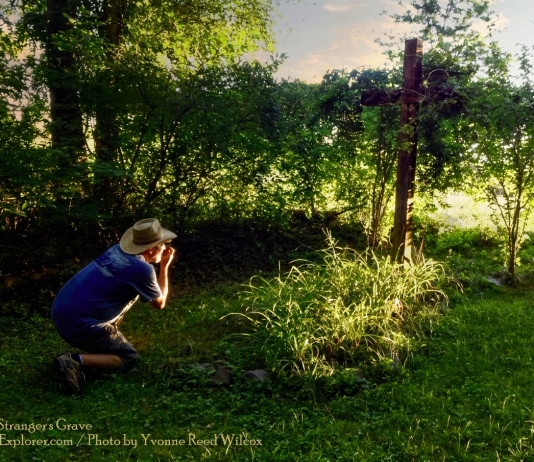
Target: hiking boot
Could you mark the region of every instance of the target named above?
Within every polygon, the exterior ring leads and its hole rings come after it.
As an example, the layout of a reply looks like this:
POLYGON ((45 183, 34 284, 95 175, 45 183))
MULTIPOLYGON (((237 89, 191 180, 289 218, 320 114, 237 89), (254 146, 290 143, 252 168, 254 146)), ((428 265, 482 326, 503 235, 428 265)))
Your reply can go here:
POLYGON ((80 394, 80 390, 79 381, 80 377, 84 378, 83 372, 81 370, 81 364, 76 361, 72 358, 70 353, 66 353, 54 359, 54 364, 56 367, 63 375, 65 382, 76 395, 80 394))

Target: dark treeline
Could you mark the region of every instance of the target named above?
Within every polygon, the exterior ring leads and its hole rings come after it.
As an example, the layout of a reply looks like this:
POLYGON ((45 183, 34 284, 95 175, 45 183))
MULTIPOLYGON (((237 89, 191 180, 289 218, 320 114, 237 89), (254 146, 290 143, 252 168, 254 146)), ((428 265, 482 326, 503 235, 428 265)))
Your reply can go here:
MULTIPOLYGON (((203 223, 239 224, 249 222, 280 226, 315 223, 322 227, 335 218, 362 225, 369 247, 376 247, 388 242, 398 134, 398 105, 392 104, 370 107, 362 104, 362 94, 372 88, 388 92, 399 88, 402 78, 398 43, 389 48, 389 68, 328 71, 319 84, 274 79, 279 60, 263 63, 242 61, 241 55, 258 48, 272 49, 270 30, 274 6, 268 0, 255 0, 238 4, 224 0, 188 1, 159 0, 140 3, 114 0, 11 1, 1 5, 0 76, 0 206, 2 245, 1 274, 32 266, 32 254, 38 252, 42 264, 53 262, 61 252, 80 254, 80 242, 112 243, 136 219, 153 215, 181 234, 203 223)), ((533 140, 534 94, 530 71, 530 50, 523 49, 518 58, 520 77, 511 78, 510 57, 474 30, 472 21, 492 24, 487 4, 468 0, 435 1, 419 0, 396 21, 422 25, 417 32, 425 42, 423 98, 418 123, 418 191, 431 193, 469 187, 486 194, 507 237, 508 267, 513 275, 515 257, 532 202, 534 157, 533 140)))

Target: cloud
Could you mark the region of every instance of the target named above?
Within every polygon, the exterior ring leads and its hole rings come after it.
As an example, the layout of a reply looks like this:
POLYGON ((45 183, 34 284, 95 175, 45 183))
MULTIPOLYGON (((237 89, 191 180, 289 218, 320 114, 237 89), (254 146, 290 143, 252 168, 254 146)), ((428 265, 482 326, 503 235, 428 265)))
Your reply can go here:
POLYGON ((510 19, 506 17, 504 13, 501 12, 496 15, 495 25, 497 30, 504 30, 508 27, 510 23, 510 19))
POLYGON ((327 59, 327 55, 319 54, 310 54, 312 55, 308 55, 307 59, 301 61, 301 64, 306 65, 327 65, 328 61, 327 59))
POLYGON ((336 30, 335 36, 321 44, 321 42, 308 52, 287 61, 279 73, 280 76, 290 76, 310 82, 319 82, 327 70, 338 69, 378 68, 384 66, 387 60, 383 53, 384 49, 375 42, 375 38, 385 31, 386 27, 390 29, 393 21, 388 21, 384 24, 384 20, 368 20, 363 24, 354 24, 354 26, 336 30))
POLYGON ((339 6, 328 4, 326 4, 322 7, 328 11, 335 12, 340 12, 347 11, 354 8, 360 7, 364 7, 367 5, 363 3, 359 4, 353 4, 341 6, 339 6))

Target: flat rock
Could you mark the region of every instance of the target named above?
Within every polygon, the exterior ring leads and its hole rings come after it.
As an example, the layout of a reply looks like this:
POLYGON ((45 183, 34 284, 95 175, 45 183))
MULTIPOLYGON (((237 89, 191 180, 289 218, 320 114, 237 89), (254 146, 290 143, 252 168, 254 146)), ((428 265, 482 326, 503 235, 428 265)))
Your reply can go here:
POLYGON ((255 370, 247 371, 244 375, 245 378, 258 380, 262 382, 263 382, 270 379, 271 377, 270 373, 262 369, 259 369, 255 370))
POLYGON ((193 367, 199 374, 204 376, 211 382, 216 385, 229 385, 231 382, 231 375, 230 371, 226 365, 221 362, 217 361, 213 363, 198 363, 193 365, 193 367))

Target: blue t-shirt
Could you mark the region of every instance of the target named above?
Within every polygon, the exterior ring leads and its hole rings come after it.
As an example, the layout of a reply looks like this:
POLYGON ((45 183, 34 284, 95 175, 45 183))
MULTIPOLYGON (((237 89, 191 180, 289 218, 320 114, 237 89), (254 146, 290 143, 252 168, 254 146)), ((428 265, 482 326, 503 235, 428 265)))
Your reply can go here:
POLYGON ((153 267, 145 261, 141 255, 130 255, 123 252, 118 243, 84 268, 64 285, 55 298, 52 308, 51 317, 59 332, 65 337, 81 340, 90 333, 90 328, 99 323, 113 321, 120 315, 124 308, 138 296, 144 303, 162 296, 153 267))

